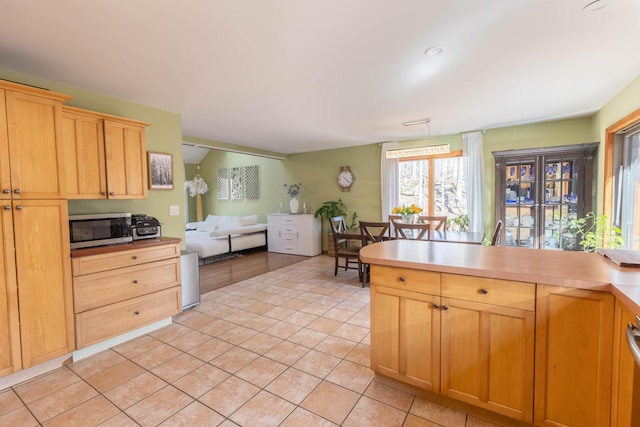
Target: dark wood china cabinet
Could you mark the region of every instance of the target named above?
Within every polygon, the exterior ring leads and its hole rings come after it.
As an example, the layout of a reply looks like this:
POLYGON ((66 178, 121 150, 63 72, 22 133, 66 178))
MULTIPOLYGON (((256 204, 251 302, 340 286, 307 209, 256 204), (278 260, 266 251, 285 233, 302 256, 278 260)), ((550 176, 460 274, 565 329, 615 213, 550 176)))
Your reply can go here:
POLYGON ((594 169, 594 157, 599 143, 580 144, 542 148, 494 151, 495 165, 495 218, 503 223, 500 239, 501 245, 544 249, 581 250, 575 235, 569 228, 570 222, 593 210, 592 195, 592 188, 594 169))

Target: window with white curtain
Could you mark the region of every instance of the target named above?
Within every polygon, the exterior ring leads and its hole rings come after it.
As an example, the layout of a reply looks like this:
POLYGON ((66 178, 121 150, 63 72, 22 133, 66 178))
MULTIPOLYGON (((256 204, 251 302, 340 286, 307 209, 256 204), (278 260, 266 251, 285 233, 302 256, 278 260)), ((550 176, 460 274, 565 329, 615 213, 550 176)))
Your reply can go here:
POLYGON ((621 228, 625 242, 624 249, 633 250, 640 250, 640 210, 636 208, 640 205, 640 122, 639 122, 617 133, 615 137, 613 163, 614 169, 617 173, 614 179, 614 188, 612 208, 613 224, 621 228))
POLYGON ((423 215, 444 215, 450 218, 467 214, 467 206, 464 164, 461 150, 444 155, 437 155, 400 159, 399 170, 399 195, 400 203, 409 205, 414 204, 423 208, 423 215))

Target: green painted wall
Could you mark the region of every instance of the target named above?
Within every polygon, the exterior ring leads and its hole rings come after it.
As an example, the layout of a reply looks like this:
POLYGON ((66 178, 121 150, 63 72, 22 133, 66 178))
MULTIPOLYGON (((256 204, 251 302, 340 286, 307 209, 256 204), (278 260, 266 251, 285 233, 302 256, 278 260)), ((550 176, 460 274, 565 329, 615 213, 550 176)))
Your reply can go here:
MULTIPOLYGON (((181 118, 178 114, 94 93, 28 76, 0 70, 0 78, 37 86, 74 96, 67 104, 91 110, 152 123, 145 131, 147 150, 172 154, 174 163, 174 190, 149 190, 147 199, 133 200, 69 200, 69 210, 70 214, 105 212, 119 212, 144 213, 157 217, 163 223, 163 235, 184 238, 184 197, 184 169, 182 161, 181 138, 181 118), (169 216, 169 205, 180 205, 180 216, 169 216)), ((182 247, 186 247, 183 240, 182 247)))

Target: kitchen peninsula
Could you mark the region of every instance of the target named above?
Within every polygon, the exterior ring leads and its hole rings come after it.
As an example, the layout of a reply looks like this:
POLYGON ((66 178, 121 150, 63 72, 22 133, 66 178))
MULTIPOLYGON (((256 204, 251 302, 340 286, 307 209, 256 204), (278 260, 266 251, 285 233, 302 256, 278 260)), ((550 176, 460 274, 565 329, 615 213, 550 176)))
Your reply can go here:
POLYGON ((362 261, 371 265, 371 367, 381 379, 388 378, 438 398, 452 399, 521 421, 538 425, 596 426, 623 425, 631 412, 631 396, 617 391, 631 389, 633 361, 624 339, 627 322, 640 312, 640 269, 618 267, 602 256, 590 253, 561 251, 541 251, 528 249, 400 240, 367 245, 360 253, 362 261))

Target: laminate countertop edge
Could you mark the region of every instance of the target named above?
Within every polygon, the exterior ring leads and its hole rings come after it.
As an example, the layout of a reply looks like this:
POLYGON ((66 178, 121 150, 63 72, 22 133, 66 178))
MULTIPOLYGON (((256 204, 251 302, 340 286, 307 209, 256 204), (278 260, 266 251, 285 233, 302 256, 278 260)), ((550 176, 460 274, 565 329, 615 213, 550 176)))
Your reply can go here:
POLYGON ((363 263, 413 269, 527 282, 609 292, 621 300, 631 311, 640 314, 640 268, 619 267, 606 258, 598 254, 581 252, 460 244, 445 242, 434 242, 403 240, 393 240, 368 245, 361 249, 360 256, 363 263))

